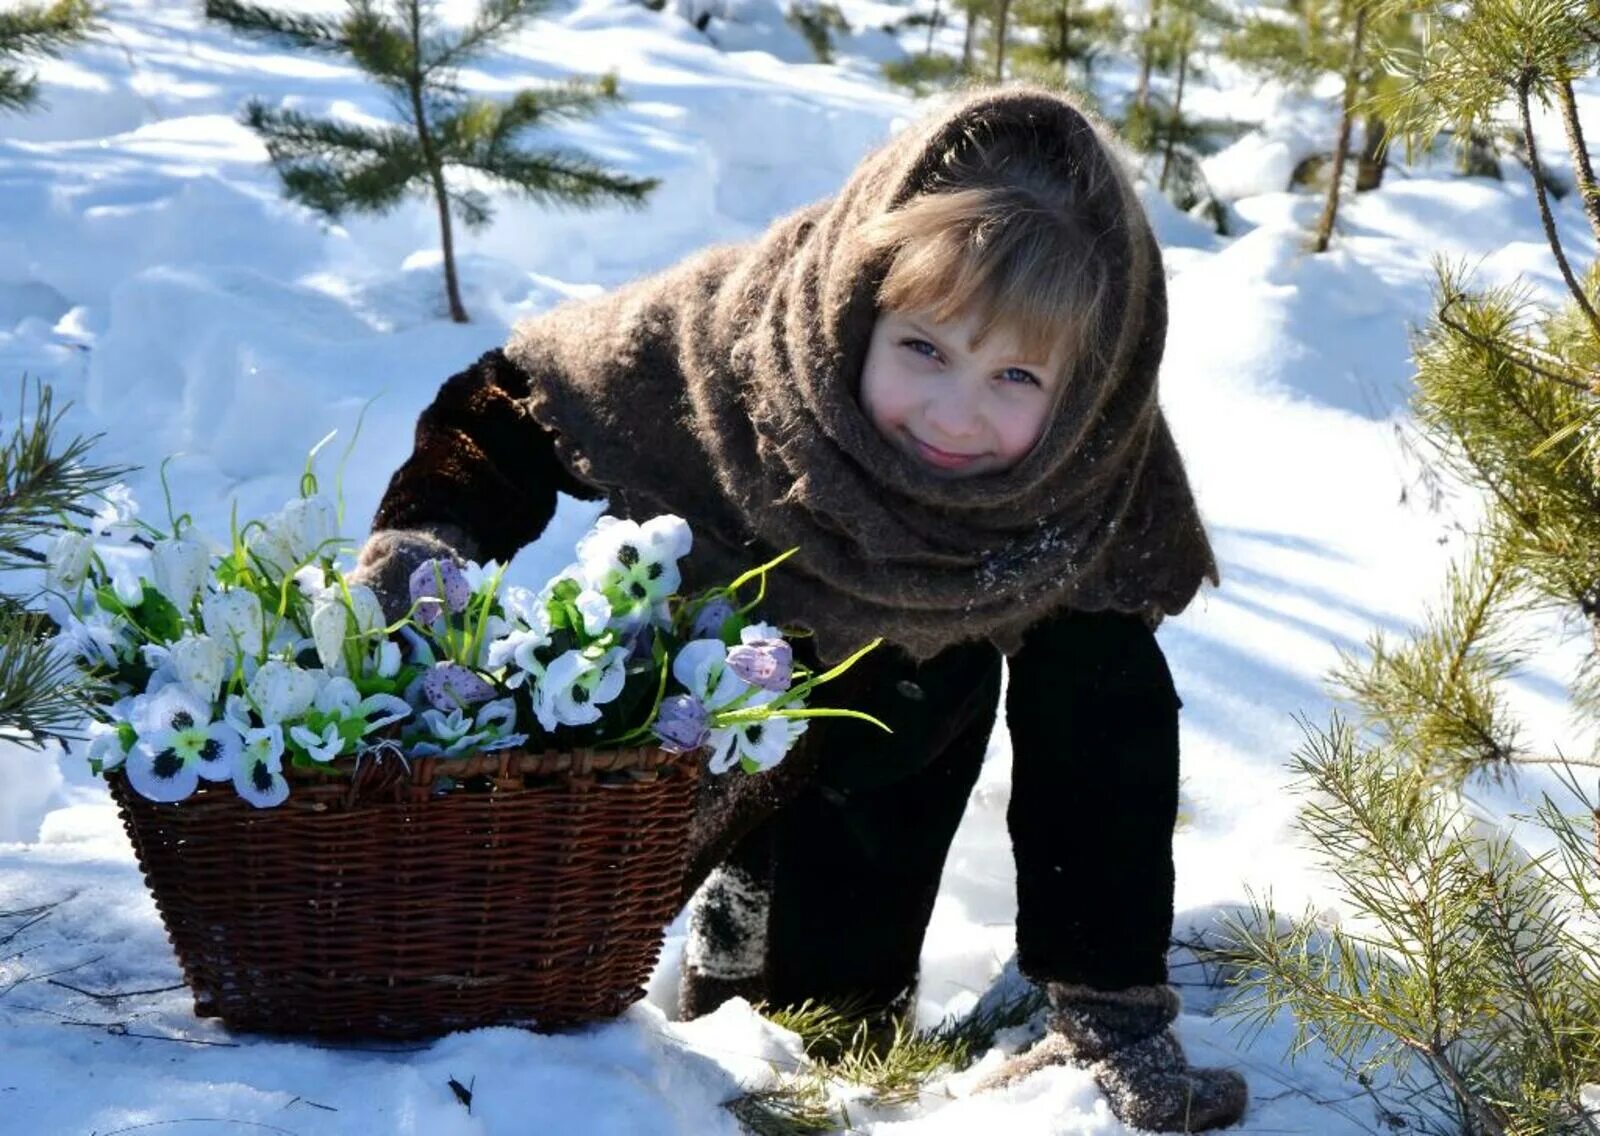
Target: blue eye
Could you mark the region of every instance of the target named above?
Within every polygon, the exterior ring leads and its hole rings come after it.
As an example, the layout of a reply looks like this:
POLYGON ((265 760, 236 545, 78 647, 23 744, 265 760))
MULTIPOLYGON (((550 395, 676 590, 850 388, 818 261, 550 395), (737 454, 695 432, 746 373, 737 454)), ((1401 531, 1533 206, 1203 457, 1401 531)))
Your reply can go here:
POLYGON ((1030 372, 1020 368, 1009 368, 1001 373, 1008 383, 1020 385, 1027 384, 1038 386, 1042 385, 1037 377, 1030 372))
POLYGON ((940 358, 938 350, 934 345, 922 339, 910 338, 901 341, 901 345, 910 349, 916 353, 925 357, 935 359, 940 358))

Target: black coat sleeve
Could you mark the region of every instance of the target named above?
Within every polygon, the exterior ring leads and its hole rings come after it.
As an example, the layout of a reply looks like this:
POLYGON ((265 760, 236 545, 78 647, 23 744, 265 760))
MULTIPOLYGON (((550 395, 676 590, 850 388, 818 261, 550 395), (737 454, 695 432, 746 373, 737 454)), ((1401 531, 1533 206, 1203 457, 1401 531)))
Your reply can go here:
POLYGON ((1136 615, 1064 611, 1033 627, 1011 662, 1006 708, 1013 749, 1012 793, 1008 816, 1018 875, 1018 962, 1024 973, 1035 979, 1080 983, 1107 990, 1166 981, 1166 957, 1173 917, 1172 833, 1178 805, 1178 697, 1154 632, 1136 615))
POLYGON ((413 453, 392 477, 376 513, 372 529, 399 529, 442 524, 458 526, 476 545, 476 556, 505 562, 543 531, 556 510, 558 492, 593 501, 604 494, 570 474, 558 458, 554 435, 535 420, 527 410, 528 376, 496 349, 445 382, 434 401, 422 412, 417 423, 413 453))

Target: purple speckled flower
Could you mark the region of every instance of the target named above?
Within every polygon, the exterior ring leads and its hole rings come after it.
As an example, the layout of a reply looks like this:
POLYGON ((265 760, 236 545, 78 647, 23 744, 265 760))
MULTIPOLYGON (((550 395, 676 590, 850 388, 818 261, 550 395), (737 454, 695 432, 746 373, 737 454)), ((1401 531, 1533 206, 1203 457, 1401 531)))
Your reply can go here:
POLYGON ((769 691, 784 691, 789 688, 792 678, 793 655, 791 645, 780 638, 752 638, 729 650, 726 665, 733 673, 746 682, 769 691))
POLYGON ((701 748, 709 741, 708 715, 703 705, 691 695, 673 695, 663 700, 653 728, 661 743, 661 748, 669 752, 682 753, 701 748))
POLYGON ((730 601, 723 596, 710 601, 703 606, 696 615, 692 627, 691 638, 720 638, 722 626, 727 619, 736 613, 736 609, 730 601))
POLYGON ((432 707, 446 713, 492 699, 496 692, 491 684, 468 668, 452 662, 445 662, 436 665, 424 673, 420 681, 422 695, 432 707))
POLYGON ((451 612, 459 612, 467 608, 471 595, 471 587, 459 565, 449 559, 429 559, 420 564, 409 577, 409 590, 412 601, 419 601, 414 618, 424 625, 432 623, 440 614, 438 599, 442 598, 451 612), (441 580, 443 585, 443 596, 439 596, 441 580))

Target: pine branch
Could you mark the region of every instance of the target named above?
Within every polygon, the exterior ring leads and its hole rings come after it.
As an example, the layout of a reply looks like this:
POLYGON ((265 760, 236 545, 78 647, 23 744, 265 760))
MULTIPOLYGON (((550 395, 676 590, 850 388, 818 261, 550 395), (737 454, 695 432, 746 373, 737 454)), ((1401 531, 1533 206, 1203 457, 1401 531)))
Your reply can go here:
POLYGON ((24 109, 36 103, 38 86, 35 78, 14 69, 0 67, 0 111, 24 109))
POLYGON ((1530 100, 1534 74, 1525 72, 1519 77, 1516 88, 1516 99, 1524 142, 1534 174, 1533 178, 1536 200, 1546 238, 1559 270, 1570 294, 1589 322, 1597 337, 1600 337, 1600 315, 1595 312, 1585 291, 1579 284, 1567 259, 1556 230, 1543 179, 1537 176, 1539 165, 1538 150, 1531 119, 1530 100))
POLYGON ((543 205, 591 207, 605 200, 614 200, 629 206, 642 205, 646 195, 660 183, 656 178, 636 178, 611 173, 598 163, 579 152, 553 149, 530 153, 520 152, 504 154, 491 165, 480 165, 471 159, 458 159, 458 164, 472 168, 526 197, 543 205))
POLYGON ((69 738, 87 716, 99 690, 99 683, 82 672, 74 660, 59 653, 47 637, 53 626, 42 614, 0 610, 0 733, 22 745, 36 748, 53 738, 69 738))
POLYGON ((1557 85, 1557 97, 1575 171, 1577 187, 1584 210, 1595 236, 1600 240, 1600 192, 1577 109, 1571 78, 1564 75, 1557 85))
POLYGON ((548 0, 485 0, 477 15, 453 40, 433 43, 424 55, 422 70, 428 76, 452 70, 487 46, 515 31, 529 20, 541 14, 548 6, 548 0))
POLYGON ((347 21, 328 17, 294 14, 239 0, 206 0, 204 12, 206 18, 225 24, 243 34, 266 42, 288 47, 331 54, 348 54, 351 48, 347 21))
POLYGON ((310 117, 288 109, 269 108, 254 101, 246 107, 245 122, 264 137, 269 154, 290 197, 335 220, 351 209, 383 212, 395 206, 425 179, 426 169, 414 136, 400 127, 371 127, 310 117))
POLYGON ((25 4, 0 13, 0 59, 40 54, 55 56, 67 47, 81 40, 95 28, 98 12, 88 0, 57 0, 49 5, 25 4))

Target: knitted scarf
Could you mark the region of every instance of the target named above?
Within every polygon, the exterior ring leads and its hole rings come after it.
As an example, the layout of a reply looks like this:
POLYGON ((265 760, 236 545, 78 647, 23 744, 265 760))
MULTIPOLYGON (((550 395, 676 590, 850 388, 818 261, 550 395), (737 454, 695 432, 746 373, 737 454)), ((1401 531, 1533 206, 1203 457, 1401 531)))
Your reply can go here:
POLYGON ((800 551, 770 575, 763 612, 772 622, 809 627, 820 659, 835 660, 877 635, 924 659, 957 642, 986 638, 1013 654, 1028 626, 1059 607, 1140 613, 1153 621, 1183 609, 1216 567, 1181 461, 1157 401, 1157 376, 1167 323, 1161 256, 1137 198, 1094 126, 1074 104, 1051 92, 1023 88, 972 94, 902 132, 867 157, 837 195, 780 219, 753 242, 716 247, 602 298, 561 306, 515 327, 505 354, 529 376, 533 417, 556 433, 559 456, 574 474, 608 492, 614 511, 638 518, 669 511, 690 520, 696 544, 685 566, 685 588, 709 587, 793 546, 800 551), (940 165, 956 148, 1004 132, 1020 132, 1068 178, 1079 178, 1094 231, 1102 233, 1111 265, 1106 300, 1036 446, 1009 470, 965 478, 940 477, 881 438, 856 398, 887 260, 860 236, 862 223, 932 186, 940 165))

